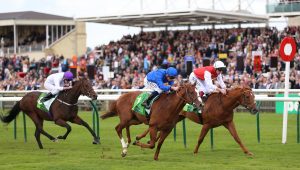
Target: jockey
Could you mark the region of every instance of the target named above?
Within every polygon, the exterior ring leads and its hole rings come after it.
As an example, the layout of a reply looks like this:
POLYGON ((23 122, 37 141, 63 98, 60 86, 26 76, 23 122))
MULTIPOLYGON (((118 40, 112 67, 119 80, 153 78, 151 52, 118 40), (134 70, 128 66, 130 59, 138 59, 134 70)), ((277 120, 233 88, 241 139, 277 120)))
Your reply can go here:
POLYGON ((202 100, 202 97, 206 97, 209 94, 215 91, 218 92, 220 92, 225 95, 226 93, 226 86, 224 82, 223 83, 222 73, 225 68, 226 70, 226 67, 222 61, 217 61, 212 65, 214 66, 207 66, 195 69, 190 75, 189 78, 189 82, 191 83, 195 83, 196 81, 196 87, 198 91, 199 89, 199 94, 202 100), (217 80, 221 88, 220 88, 213 84, 213 83, 212 79, 216 78, 217 78, 217 80))
POLYGON ((44 102, 50 99, 60 92, 60 91, 70 89, 72 88, 72 84, 73 76, 72 72, 68 71, 66 72, 61 72, 53 74, 52 74, 49 76, 47 78, 44 84, 44 87, 48 90, 50 91, 45 97, 41 99, 41 102, 44 102))
POLYGON ((149 108, 150 102, 153 99, 159 94, 163 92, 168 92, 166 91, 172 90, 177 91, 178 89, 178 87, 172 86, 174 84, 174 80, 177 76, 178 74, 177 70, 173 67, 169 67, 168 69, 159 69, 148 73, 144 80, 144 82, 145 88, 153 90, 153 91, 150 95, 147 100, 145 100, 142 104, 144 107, 149 108), (168 85, 163 84, 165 83, 168 83, 168 85))

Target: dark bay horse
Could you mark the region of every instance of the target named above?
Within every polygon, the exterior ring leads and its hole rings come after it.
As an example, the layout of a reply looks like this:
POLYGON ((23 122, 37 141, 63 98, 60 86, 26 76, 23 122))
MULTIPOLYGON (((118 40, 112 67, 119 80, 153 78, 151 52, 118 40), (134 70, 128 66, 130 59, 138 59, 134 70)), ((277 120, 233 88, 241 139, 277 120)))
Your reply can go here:
POLYGON ((199 116, 193 112, 182 112, 179 114, 185 116, 179 118, 179 121, 185 117, 199 124, 203 125, 200 135, 198 139, 198 142, 193 152, 197 155, 199 147, 209 130, 209 129, 223 125, 228 130, 235 140, 240 146, 244 153, 248 155, 253 155, 243 144, 240 139, 237 133, 233 120, 233 116, 234 110, 237 106, 241 105, 250 111, 251 114, 256 114, 258 111, 256 107, 255 98, 251 88, 238 86, 228 90, 226 95, 222 95, 221 93, 217 93, 211 94, 205 103, 201 116, 199 116))
POLYGON ((83 78, 74 82, 72 89, 63 91, 59 93, 58 97, 54 100, 50 108, 50 114, 41 110, 37 108, 37 101, 41 93, 42 92, 31 92, 26 94, 20 101, 16 103, 10 111, 8 115, 5 116, 1 115, 0 118, 2 122, 6 123, 10 122, 16 118, 20 111, 22 111, 30 117, 34 123, 36 127, 35 133, 35 137, 40 149, 44 149, 40 139, 40 134, 42 134, 49 138, 50 140, 55 141, 58 139, 66 139, 71 130, 71 126, 65 122, 69 121, 76 124, 85 126, 89 131, 93 135, 94 139, 93 143, 95 144, 99 143, 99 139, 89 125, 78 116, 78 106, 77 106, 79 95, 85 95, 93 99, 93 100, 97 99, 97 95, 93 89, 91 84, 88 79, 83 78), (58 125, 66 128, 67 130, 63 136, 59 136, 55 138, 43 130, 43 124, 44 120, 50 121, 54 121, 58 125))
POLYGON ((188 83, 180 86, 178 91, 174 93, 166 94, 162 94, 154 103, 151 109, 151 116, 149 122, 146 117, 138 113, 132 112, 132 107, 136 98, 141 92, 132 92, 121 95, 118 100, 114 101, 111 105, 109 110, 110 111, 100 117, 104 119, 115 116, 119 116, 120 122, 115 128, 118 135, 121 141, 122 147, 122 157, 126 156, 128 147, 131 142, 129 126, 133 125, 137 125, 143 123, 149 125, 150 139, 151 137, 149 144, 145 144, 138 142, 135 144, 144 148, 149 148, 153 149, 155 146, 158 131, 160 132, 160 136, 154 157, 155 160, 158 160, 159 151, 165 139, 169 134, 172 130, 176 124, 179 118, 179 114, 183 108, 186 103, 194 104, 198 106, 200 105, 200 101, 198 100, 197 93, 195 90, 195 85, 193 85, 188 83), (126 127, 127 137, 127 144, 122 135, 122 130, 126 127))

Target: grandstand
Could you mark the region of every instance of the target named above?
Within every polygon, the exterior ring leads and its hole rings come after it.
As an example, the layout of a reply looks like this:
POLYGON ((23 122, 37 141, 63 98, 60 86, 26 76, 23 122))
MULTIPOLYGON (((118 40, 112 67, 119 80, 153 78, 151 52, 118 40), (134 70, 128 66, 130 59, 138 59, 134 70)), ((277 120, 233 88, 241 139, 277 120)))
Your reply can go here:
POLYGON ((9 55, 14 54, 30 56, 30 58, 40 58, 44 57, 49 54, 53 55, 57 54, 69 57, 80 54, 84 54, 86 50, 86 40, 85 23, 75 21, 73 18, 66 17, 30 11, 23 11, 25 12, 20 12, 0 13, 0 25, 1 51, 0 55, 9 55))

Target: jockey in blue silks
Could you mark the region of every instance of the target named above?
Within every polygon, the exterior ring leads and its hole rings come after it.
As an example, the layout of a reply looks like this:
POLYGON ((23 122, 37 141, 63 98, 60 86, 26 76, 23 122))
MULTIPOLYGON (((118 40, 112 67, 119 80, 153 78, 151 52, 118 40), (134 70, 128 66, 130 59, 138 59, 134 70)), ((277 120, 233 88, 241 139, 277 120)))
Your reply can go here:
POLYGON ((144 80, 144 84, 145 88, 153 90, 153 91, 150 95, 147 100, 146 99, 142 105, 146 107, 147 108, 151 107, 149 106, 152 99, 154 99, 158 94, 172 90, 177 91, 178 89, 178 87, 172 86, 174 84, 174 80, 177 76, 178 74, 177 70, 173 67, 169 67, 168 69, 159 69, 148 73, 144 80), (165 83, 168 83, 168 85, 165 85, 165 83))

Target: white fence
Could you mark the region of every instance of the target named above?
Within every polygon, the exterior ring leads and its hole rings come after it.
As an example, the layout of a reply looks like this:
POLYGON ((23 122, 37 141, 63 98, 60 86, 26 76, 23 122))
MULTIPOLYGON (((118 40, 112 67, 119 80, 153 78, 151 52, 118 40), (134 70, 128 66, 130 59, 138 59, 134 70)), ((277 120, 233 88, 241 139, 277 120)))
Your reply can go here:
MULTIPOLYGON (((284 89, 252 89, 255 94, 255 100, 258 101, 289 101, 287 102, 294 101, 300 101, 300 97, 291 97, 293 98, 287 97, 268 97, 268 95, 272 95, 285 92, 284 91, 284 89)), ((98 100, 103 100, 101 101, 110 100, 115 100, 123 93, 137 91, 150 91, 146 89, 102 89, 100 90, 95 90, 95 91, 98 95, 98 100), (106 94, 109 93, 111 94, 106 94)), ((33 91, 0 91, 0 101, 17 101, 21 100, 22 97, 12 97, 15 96, 19 96, 33 91), (5 96, 9 95, 9 97, 5 96)), ((289 93, 299 93, 300 95, 300 89, 291 89, 290 88, 289 93)), ((80 96, 79 100, 82 101, 90 100, 88 97, 84 96, 80 96)), ((48 92, 45 90, 39 90, 42 92, 48 92)))

